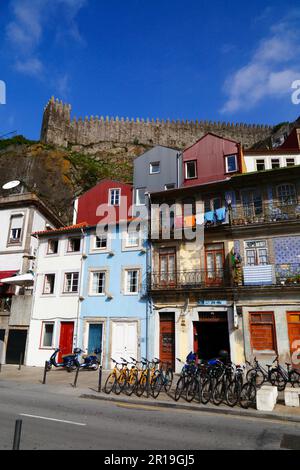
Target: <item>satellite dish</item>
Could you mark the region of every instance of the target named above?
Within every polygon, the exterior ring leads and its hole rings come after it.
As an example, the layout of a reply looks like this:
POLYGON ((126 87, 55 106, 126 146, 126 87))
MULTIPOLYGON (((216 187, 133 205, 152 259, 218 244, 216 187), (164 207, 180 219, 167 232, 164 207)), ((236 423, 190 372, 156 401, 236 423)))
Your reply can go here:
POLYGON ((21 182, 18 180, 14 180, 16 181, 11 181, 7 183, 2 186, 2 189, 7 190, 12 189, 20 185, 21 182))

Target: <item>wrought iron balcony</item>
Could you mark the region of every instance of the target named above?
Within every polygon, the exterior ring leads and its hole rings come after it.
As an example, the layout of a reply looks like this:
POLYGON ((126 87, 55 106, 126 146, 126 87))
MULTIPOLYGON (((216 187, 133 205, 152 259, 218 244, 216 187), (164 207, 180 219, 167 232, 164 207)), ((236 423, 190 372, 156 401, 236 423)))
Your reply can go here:
POLYGON ((187 290, 227 288, 264 287, 298 287, 300 290, 300 263, 290 264, 290 263, 285 264, 246 266, 242 266, 238 269, 201 270, 168 272, 152 272, 148 274, 148 291, 171 290, 187 290))
POLYGON ((233 206, 231 210, 231 225, 238 225, 259 224, 300 219, 300 204, 280 204, 277 202, 272 202, 274 203, 265 204, 241 205, 233 206))

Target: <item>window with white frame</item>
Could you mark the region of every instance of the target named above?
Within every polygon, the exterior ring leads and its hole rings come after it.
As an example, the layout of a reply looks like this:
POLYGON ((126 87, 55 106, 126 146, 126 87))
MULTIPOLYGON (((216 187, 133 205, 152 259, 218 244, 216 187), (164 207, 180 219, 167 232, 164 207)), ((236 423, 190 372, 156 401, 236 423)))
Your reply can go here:
POLYGON ((126 247, 131 248, 138 247, 140 243, 140 231, 129 229, 126 235, 126 247))
POLYGON ((43 294, 46 295, 50 295, 54 293, 55 283, 55 274, 46 274, 44 278, 43 294))
POLYGON ((272 158, 271 161, 271 168, 274 169, 280 168, 280 159, 278 158, 274 159, 276 158, 272 158))
POLYGON ((47 253, 48 255, 57 254, 58 252, 58 247, 59 241, 56 239, 52 239, 48 241, 47 253))
POLYGON ((225 159, 226 173, 232 173, 238 171, 238 166, 237 155, 233 154, 235 155, 231 155, 225 156, 225 159))
POLYGON ((176 186, 175 183, 171 183, 169 184, 165 184, 164 188, 166 189, 164 190, 170 190, 175 189, 176 186))
POLYGON ((120 204, 120 200, 121 190, 119 189, 115 189, 115 188, 109 190, 109 205, 114 206, 119 206, 120 204))
POLYGON ((145 197, 146 188, 144 187, 145 188, 140 188, 136 189, 136 205, 145 205, 146 200, 145 197))
POLYGON ((295 158, 286 158, 286 165, 287 167, 294 166, 295 166, 295 158))
POLYGON ((154 162, 150 163, 150 174, 156 174, 160 173, 160 162, 154 162))
POLYGON ((197 178, 197 162, 195 161, 187 161, 189 162, 185 162, 185 178, 188 179, 192 179, 197 178))
POLYGON ((125 293, 128 294, 137 294, 139 289, 139 270, 135 269, 126 269, 125 272, 125 293))
POLYGON ((95 243, 94 248, 97 249, 103 249, 103 250, 107 249, 108 243, 108 238, 107 234, 102 234, 98 236, 95 236, 95 243))
POLYGON ((77 272, 74 272, 70 273, 65 273, 64 280, 64 287, 63 292, 66 293, 77 293, 79 288, 79 273, 77 272))
POLYGON ((263 159, 257 159, 256 162, 256 170, 259 171, 264 171, 265 169, 265 160, 263 159))
POLYGON ((17 215, 12 215, 10 221, 9 242, 10 243, 19 243, 21 240, 24 217, 24 215, 22 214, 15 214, 17 215))
POLYGON ((106 272, 104 271, 95 271, 91 272, 91 283, 90 294, 93 295, 103 295, 105 294, 106 284, 106 272))
POLYGON ((54 323, 52 322, 44 322, 42 326, 42 334, 41 347, 44 348, 50 348, 53 346, 54 328, 54 323))
POLYGON ((72 237, 68 239, 68 253, 73 253, 80 252, 81 246, 81 238, 79 237, 72 237))
POLYGON ((250 266, 261 265, 267 265, 268 263, 268 250, 267 241, 265 240, 253 240, 249 241, 246 241, 245 243, 246 261, 246 265, 250 266))

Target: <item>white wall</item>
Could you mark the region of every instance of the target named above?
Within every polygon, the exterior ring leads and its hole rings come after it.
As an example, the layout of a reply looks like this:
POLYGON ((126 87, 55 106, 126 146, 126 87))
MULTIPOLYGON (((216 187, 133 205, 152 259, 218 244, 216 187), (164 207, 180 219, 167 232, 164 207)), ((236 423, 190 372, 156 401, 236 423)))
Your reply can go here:
POLYGON ((280 167, 286 167, 286 158, 295 158, 295 165, 300 165, 300 154, 287 154, 281 153, 283 154, 274 153, 273 155, 267 154, 256 155, 250 154, 248 156, 246 151, 244 157, 247 172, 253 172, 257 171, 256 160, 265 160, 265 169, 267 170, 272 169, 271 159, 280 159, 280 167))

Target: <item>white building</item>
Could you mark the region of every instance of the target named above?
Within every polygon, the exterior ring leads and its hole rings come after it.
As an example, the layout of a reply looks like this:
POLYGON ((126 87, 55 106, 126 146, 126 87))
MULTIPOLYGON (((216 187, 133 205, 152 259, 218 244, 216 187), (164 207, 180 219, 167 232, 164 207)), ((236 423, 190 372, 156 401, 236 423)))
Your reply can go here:
POLYGON ((36 249, 37 249, 37 240, 31 237, 32 232, 61 225, 61 221, 54 214, 35 194, 29 193, 13 194, 6 197, 0 197, 0 218, 1 222, 0 241, 0 363, 18 363, 25 351, 31 311, 36 249))
POLYGON ((290 150, 278 148, 273 150, 244 150, 244 159, 247 173, 252 172, 268 170, 287 167, 298 165, 300 165, 300 150, 290 150))
POLYGON ((29 366, 43 366, 53 353, 53 349, 58 347, 62 350, 57 360, 61 360, 61 355, 71 353, 76 345, 78 334, 80 307, 81 300, 80 281, 83 261, 85 257, 84 251, 85 240, 84 223, 75 226, 65 227, 60 229, 41 232, 35 234, 36 240, 39 244, 37 255, 36 278, 28 345, 25 362, 29 366))

